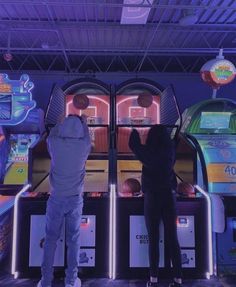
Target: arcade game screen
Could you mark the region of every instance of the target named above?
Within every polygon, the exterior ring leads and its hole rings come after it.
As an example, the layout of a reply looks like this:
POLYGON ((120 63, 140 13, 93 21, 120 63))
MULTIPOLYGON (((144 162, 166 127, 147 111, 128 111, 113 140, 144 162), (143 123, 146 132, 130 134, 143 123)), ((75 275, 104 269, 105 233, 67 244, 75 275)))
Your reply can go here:
POLYGON ((66 95, 66 115, 72 114, 83 115, 87 116, 87 122, 89 129, 91 140, 92 148, 91 153, 88 160, 86 164, 85 191, 89 196, 100 196, 104 192, 108 192, 108 146, 109 142, 108 137, 108 129, 110 121, 109 115, 110 105, 109 101, 109 97, 105 95, 86 95, 89 99, 89 104, 85 110, 76 109, 73 105, 73 95, 66 95))
POLYGON ((231 112, 202 112, 201 115, 200 124, 200 128, 203 129, 228 129, 229 127, 231 112))
POLYGON ((139 161, 134 159, 133 154, 128 145, 130 134, 133 128, 137 129, 140 135, 141 141, 144 145, 150 125, 151 126, 160 122, 160 116, 159 112, 160 100, 158 96, 153 96, 152 104, 148 107, 143 107, 138 104, 138 100, 139 95, 119 95, 117 98, 116 110, 117 118, 116 122, 117 126, 117 150, 118 154, 117 167, 117 180, 118 196, 124 197, 141 196, 141 172, 142 166, 139 161))

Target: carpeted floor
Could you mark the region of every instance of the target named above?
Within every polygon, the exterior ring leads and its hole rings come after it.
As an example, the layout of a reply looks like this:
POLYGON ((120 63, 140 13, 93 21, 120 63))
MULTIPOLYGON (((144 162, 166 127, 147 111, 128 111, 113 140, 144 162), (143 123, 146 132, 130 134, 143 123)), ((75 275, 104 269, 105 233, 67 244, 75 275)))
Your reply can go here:
MULTIPOLYGON (((82 287, 103 287, 107 286, 114 287, 145 287, 145 281, 137 280, 116 280, 102 279, 92 279, 82 280, 82 287)), ((219 279, 215 278, 210 280, 186 280, 184 283, 184 287, 236 287, 236 278, 223 278, 219 279)), ((11 275, 7 274, 2 274, 0 277, 0 287, 10 287, 14 286, 21 287, 33 287, 37 285, 37 280, 33 279, 14 279, 11 275)), ((55 281, 52 287, 64 287, 63 280, 55 280, 55 281)), ((160 281, 160 287, 167 287, 169 282, 165 281, 160 281)))

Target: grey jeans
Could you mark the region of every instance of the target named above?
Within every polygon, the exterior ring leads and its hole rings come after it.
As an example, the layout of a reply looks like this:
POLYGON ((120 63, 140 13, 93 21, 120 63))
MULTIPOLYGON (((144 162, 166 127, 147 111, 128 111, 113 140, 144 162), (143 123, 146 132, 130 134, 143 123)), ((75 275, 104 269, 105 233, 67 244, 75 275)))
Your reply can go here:
POLYGON ((77 196, 62 197, 50 196, 47 203, 46 220, 46 233, 43 258, 41 268, 42 277, 41 280, 42 287, 50 286, 53 279, 53 266, 54 258, 56 247, 56 243, 60 236, 64 220, 65 220, 66 235, 67 255, 67 265, 65 283, 73 285, 77 276, 79 260, 79 245, 80 227, 83 205, 83 199, 82 195, 75 195, 77 196))

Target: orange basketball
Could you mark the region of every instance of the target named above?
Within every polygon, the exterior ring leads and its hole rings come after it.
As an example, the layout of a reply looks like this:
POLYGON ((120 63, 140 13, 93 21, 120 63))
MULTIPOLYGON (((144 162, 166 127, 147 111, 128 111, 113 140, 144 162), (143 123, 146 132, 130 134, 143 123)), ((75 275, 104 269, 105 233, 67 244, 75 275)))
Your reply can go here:
POLYGON ((149 94, 140 94, 137 99, 137 101, 138 105, 142 107, 147 108, 151 106, 153 101, 153 96, 149 94))
POLYGON ((78 94, 74 96, 73 99, 73 104, 75 108, 83 110, 87 108, 89 105, 89 97, 88 99, 87 95, 82 94, 78 94))
POLYGON ((189 184, 191 183, 184 182, 180 182, 177 187, 177 191, 181 196, 188 197, 194 197, 195 195, 195 191, 193 185, 189 184))
POLYGON ((141 189, 141 187, 140 183, 137 179, 133 178, 129 178, 125 180, 123 184, 123 192, 126 193, 130 193, 134 195, 140 193, 141 189))

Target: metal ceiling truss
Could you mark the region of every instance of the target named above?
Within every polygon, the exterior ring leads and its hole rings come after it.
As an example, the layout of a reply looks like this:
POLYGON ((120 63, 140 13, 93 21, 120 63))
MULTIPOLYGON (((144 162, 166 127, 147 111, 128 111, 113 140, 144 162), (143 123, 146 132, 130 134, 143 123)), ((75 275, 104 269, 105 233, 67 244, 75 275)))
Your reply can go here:
MULTIPOLYGON (((236 28, 226 29, 209 29, 209 27, 201 30, 192 28, 178 29, 172 29, 173 36, 174 36, 181 32, 186 38, 177 46, 172 37, 168 37, 164 46, 163 44, 158 47, 158 43, 155 43, 155 49, 152 48, 152 44, 156 36, 158 38, 157 32, 163 32, 161 33, 170 32, 160 28, 161 24, 157 24, 155 29, 145 30, 145 33, 151 35, 149 40, 145 48, 136 48, 128 46, 123 43, 117 47, 112 43, 106 46, 106 50, 104 52, 104 47, 100 48, 90 46, 90 50, 86 47, 76 47, 78 48, 70 47, 70 43, 65 43, 61 29, 54 28, 56 29, 30 28, 25 28, 13 27, 6 30, 0 30, 0 49, 7 52, 9 50, 14 51, 12 52, 19 51, 31 52, 40 51, 45 52, 46 49, 49 53, 52 52, 61 51, 67 59, 67 53, 84 52, 88 53, 105 52, 113 53, 117 54, 119 51, 121 54, 128 53, 141 53, 145 52, 154 53, 159 50, 164 48, 169 50, 173 49, 174 53, 178 53, 180 54, 185 53, 184 48, 189 47, 188 50, 194 53, 206 53, 207 48, 209 53, 215 53, 215 49, 220 48, 224 45, 224 40, 228 37, 235 41, 236 37, 236 28), (201 38, 201 47, 190 47, 191 40, 197 36, 201 38), (218 34, 217 45, 211 45, 208 38, 212 35, 214 36, 218 34), (34 34, 34 38, 30 41, 26 41, 26 37, 32 37, 32 31, 34 34), (49 43, 47 47, 42 46, 48 41, 49 43)), ((236 53, 236 47, 225 49, 226 53, 236 53)), ((132 37, 132 33, 130 32, 130 37, 132 37)), ((79 28, 83 30, 83 27, 79 28)))
POLYGON ((14 60, 7 62, 0 58, 0 69, 17 71, 28 70, 37 70, 42 72, 63 71, 67 73, 81 73, 86 72, 90 73, 119 71, 128 72, 198 72, 201 66, 208 60, 216 56, 220 48, 224 47, 224 54, 229 59, 236 60, 236 49, 235 45, 228 46, 227 43, 236 41, 236 24, 224 21, 219 23, 212 23, 209 19, 214 14, 216 18, 222 16, 216 12, 226 13, 230 16, 234 15, 236 8, 235 0, 225 2, 219 1, 215 4, 214 0, 203 0, 193 5, 175 4, 171 1, 167 0, 165 5, 162 1, 157 0, 152 3, 147 0, 141 0, 136 4, 125 4, 121 1, 101 0, 67 1, 12 0, 10 1, 0 1, 0 7, 5 14, 0 19, 0 50, 2 54, 7 53, 13 54, 14 60), (133 46, 121 41, 118 46, 113 42, 99 46, 95 44, 73 46, 66 40, 67 34, 73 31, 85 31, 88 40, 93 30, 96 38, 100 30, 104 34, 111 32, 116 33, 116 29, 127 34, 133 46), (120 25, 119 18, 112 19, 111 15, 106 14, 108 9, 115 9, 125 7, 151 7, 153 16, 149 22, 145 26, 133 25, 120 25), (198 10, 201 15, 199 24, 189 27, 184 27, 172 22, 166 22, 167 13, 176 13, 184 10, 198 10), (55 13, 56 9, 69 7, 75 9, 83 9, 85 18, 81 21, 74 10, 74 18, 62 19, 55 13), (34 17, 24 17, 17 14, 22 7, 27 11, 27 7, 34 10, 34 17), (138 46, 136 45, 134 33, 142 35, 146 39, 138 46), (90 19, 88 12, 89 7, 94 7, 94 18, 90 19), (103 8, 103 20, 99 16, 99 8, 103 8), (181 41, 177 41, 180 34, 184 39, 181 41), (159 10, 158 20, 154 15, 159 10), (12 10, 16 13, 9 13, 9 6, 12 10), (205 16, 206 11, 211 12, 205 16), (198 43, 193 44, 194 40, 198 43), (206 21, 207 25, 202 22, 206 21))
MULTIPOLYGON (((197 73, 205 62, 213 57, 199 56, 185 56, 180 57, 173 55, 157 55, 153 56, 146 55, 144 60, 142 55, 136 56, 135 60, 133 55, 106 55, 105 59, 101 64, 101 56, 87 55, 69 57, 70 67, 65 63, 63 54, 56 54, 51 56, 49 60, 47 55, 44 62, 42 58, 44 55, 30 54, 14 54, 15 60, 11 62, 7 62, 1 59, 0 64, 1 70, 22 71, 39 71, 45 73, 57 72, 61 71, 65 73, 76 74, 84 73, 91 74, 113 72, 125 72, 129 73, 146 72, 156 72, 160 73, 165 72, 197 73), (137 62, 142 64, 142 69, 137 69, 137 62)), ((229 59, 234 62, 236 61, 236 56, 227 59, 229 59)))

